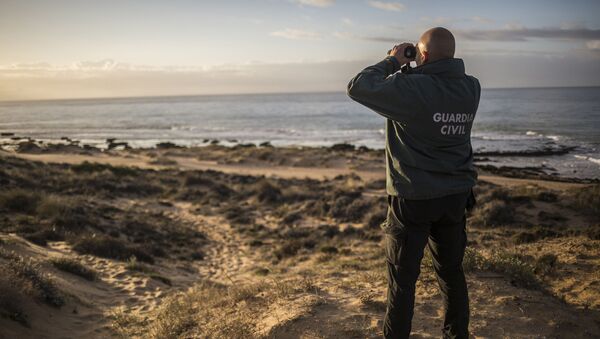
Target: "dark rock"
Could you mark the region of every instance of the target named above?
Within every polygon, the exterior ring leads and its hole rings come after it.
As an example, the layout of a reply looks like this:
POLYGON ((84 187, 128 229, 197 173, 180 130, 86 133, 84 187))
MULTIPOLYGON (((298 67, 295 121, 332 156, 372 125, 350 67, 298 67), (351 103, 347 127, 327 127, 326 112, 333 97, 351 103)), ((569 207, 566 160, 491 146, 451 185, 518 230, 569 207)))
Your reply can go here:
POLYGON ((113 141, 108 144, 108 150, 111 150, 116 148, 122 146, 126 149, 129 149, 130 147, 127 142, 117 142, 113 141))
POLYGON ((338 143, 340 144, 335 144, 330 147, 331 150, 338 151, 353 151, 355 150, 355 146, 351 144, 347 143, 338 143))
POLYGON ((157 143, 156 146, 157 149, 165 149, 178 148, 182 148, 184 147, 175 144, 171 142, 160 142, 162 143, 157 143))
POLYGON ((35 143, 36 142, 29 140, 31 141, 27 141, 19 143, 17 148, 16 151, 20 153, 40 153, 42 152, 42 148, 35 143))

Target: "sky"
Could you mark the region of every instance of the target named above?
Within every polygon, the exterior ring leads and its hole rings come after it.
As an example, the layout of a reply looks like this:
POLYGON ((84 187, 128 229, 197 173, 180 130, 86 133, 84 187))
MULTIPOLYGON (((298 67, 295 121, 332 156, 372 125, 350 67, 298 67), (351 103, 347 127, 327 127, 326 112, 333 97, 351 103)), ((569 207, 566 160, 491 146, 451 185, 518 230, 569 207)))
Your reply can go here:
POLYGON ((600 86, 600 1, 556 1, 552 0, 480 1, 262 0, 231 1, 137 0, 0 0, 0 100, 23 100, 40 99, 248 93, 344 91, 349 80, 362 69, 381 60, 393 45, 403 42, 416 42, 426 29, 438 26, 446 27, 455 34, 457 46, 456 57, 464 59, 467 73, 477 77, 484 88, 517 87, 600 86))

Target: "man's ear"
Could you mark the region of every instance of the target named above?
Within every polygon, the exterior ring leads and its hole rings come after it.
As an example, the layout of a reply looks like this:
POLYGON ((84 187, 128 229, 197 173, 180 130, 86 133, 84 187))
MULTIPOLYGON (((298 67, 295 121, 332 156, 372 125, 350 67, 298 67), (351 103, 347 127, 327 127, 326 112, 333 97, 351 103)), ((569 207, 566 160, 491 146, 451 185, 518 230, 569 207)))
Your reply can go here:
POLYGON ((429 57, 429 53, 426 51, 420 51, 420 52, 422 56, 421 59, 423 64, 424 63, 428 62, 429 57))

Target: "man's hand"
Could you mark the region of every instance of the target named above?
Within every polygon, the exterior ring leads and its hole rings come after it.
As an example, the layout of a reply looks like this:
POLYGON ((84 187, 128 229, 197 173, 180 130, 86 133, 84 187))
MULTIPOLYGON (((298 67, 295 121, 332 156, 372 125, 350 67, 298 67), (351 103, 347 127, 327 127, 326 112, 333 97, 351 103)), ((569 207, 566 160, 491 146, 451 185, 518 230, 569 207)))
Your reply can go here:
POLYGON ((412 46, 414 46, 410 43, 402 43, 398 45, 395 45, 388 53, 389 56, 393 56, 397 59, 401 66, 402 65, 412 62, 412 59, 409 59, 404 56, 404 51, 407 47, 412 46))

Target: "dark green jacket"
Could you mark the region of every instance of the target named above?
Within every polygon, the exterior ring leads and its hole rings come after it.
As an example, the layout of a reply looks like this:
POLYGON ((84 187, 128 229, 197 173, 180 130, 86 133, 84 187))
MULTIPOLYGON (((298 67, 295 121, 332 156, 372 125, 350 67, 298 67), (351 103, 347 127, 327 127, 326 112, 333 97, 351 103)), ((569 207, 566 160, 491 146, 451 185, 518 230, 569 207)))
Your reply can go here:
POLYGON ((387 193, 409 199, 428 199, 468 191, 475 184, 477 177, 473 164, 473 155, 470 137, 472 124, 480 100, 480 84, 476 78, 465 74, 463 59, 452 58, 424 64, 405 73, 398 72, 399 64, 394 58, 388 57, 382 61, 366 68, 353 78, 348 84, 347 93, 351 98, 387 118, 386 125, 386 183, 387 193))

